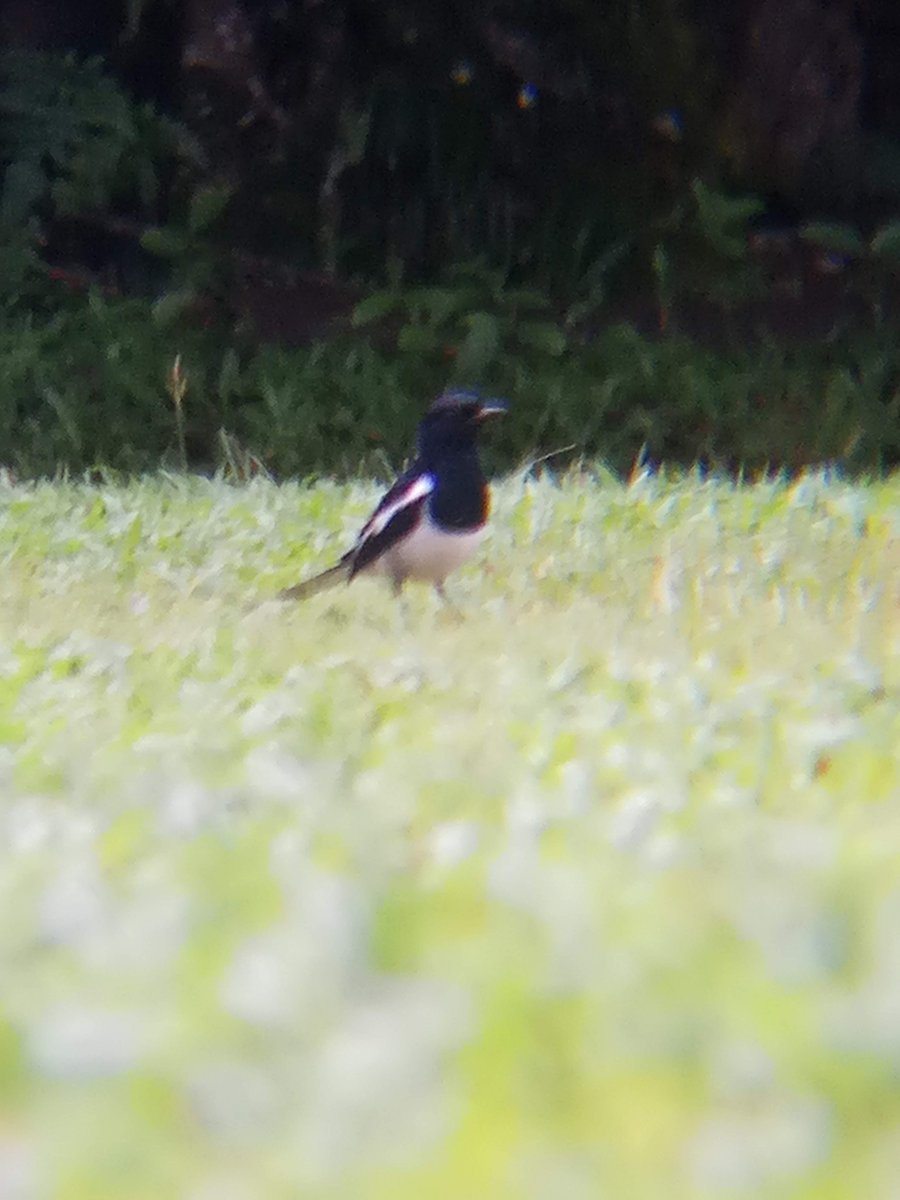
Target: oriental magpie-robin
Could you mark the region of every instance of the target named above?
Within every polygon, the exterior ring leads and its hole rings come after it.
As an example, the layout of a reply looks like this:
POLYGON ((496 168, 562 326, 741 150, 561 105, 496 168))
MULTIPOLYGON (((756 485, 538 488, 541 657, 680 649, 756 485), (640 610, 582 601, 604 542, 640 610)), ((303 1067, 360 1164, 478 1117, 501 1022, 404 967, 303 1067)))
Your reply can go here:
POLYGON ((490 505, 489 489, 477 454, 476 439, 480 425, 486 418, 506 411, 506 404, 498 400, 482 400, 475 391, 455 390, 442 393, 432 404, 418 427, 416 458, 383 497, 361 531, 354 545, 333 568, 281 592, 280 599, 304 599, 334 584, 351 580, 364 571, 386 575, 398 594, 407 578, 431 582, 442 597, 445 577, 472 556, 484 532, 490 505))

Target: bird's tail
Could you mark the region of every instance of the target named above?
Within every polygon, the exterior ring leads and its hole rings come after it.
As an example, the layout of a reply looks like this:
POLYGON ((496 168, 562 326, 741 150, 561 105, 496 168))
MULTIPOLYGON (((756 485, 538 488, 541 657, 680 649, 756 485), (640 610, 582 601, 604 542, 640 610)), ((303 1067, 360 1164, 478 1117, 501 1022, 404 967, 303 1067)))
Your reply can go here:
POLYGON ((280 600, 305 600, 318 593, 338 584, 349 580, 351 571, 351 562, 342 560, 335 566, 313 577, 281 591, 276 598, 280 600))

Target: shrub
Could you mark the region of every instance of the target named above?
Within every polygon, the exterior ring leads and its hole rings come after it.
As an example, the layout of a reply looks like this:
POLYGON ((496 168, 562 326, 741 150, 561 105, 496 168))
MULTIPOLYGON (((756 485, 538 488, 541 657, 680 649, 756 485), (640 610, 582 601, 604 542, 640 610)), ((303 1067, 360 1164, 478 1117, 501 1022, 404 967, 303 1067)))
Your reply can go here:
MULTIPOLYGON (((150 303, 94 293, 72 298, 54 315, 9 316, 0 323, 0 461, 24 475, 82 472, 98 465, 131 471, 182 465, 181 435, 188 464, 195 469, 267 470, 278 476, 394 470, 407 454, 426 398, 459 379, 458 360, 435 353, 432 345, 403 338, 399 349, 358 333, 302 348, 251 345, 183 321, 175 328, 154 321, 150 303), (183 388, 180 415, 173 404, 171 373, 177 355, 183 388)), ((500 470, 567 447, 559 462, 579 457, 604 459, 612 468, 626 472, 638 457, 738 471, 838 462, 853 470, 878 470, 900 460, 900 354, 886 331, 845 344, 822 344, 791 351, 775 346, 716 352, 675 336, 649 339, 623 323, 587 339, 570 333, 558 342, 520 347, 502 305, 495 351, 464 380, 512 400, 512 417, 494 432, 485 450, 492 466, 500 470)), ((540 320, 549 332, 557 328, 547 313, 540 320)), ((467 325, 458 308, 447 321, 467 325)))

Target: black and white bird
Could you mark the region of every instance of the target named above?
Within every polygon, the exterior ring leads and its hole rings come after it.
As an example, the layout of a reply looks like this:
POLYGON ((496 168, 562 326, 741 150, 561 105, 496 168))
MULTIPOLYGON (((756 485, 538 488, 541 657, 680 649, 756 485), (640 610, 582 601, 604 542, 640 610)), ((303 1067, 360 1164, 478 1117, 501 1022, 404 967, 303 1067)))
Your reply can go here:
POLYGON ((398 595, 407 579, 429 581, 444 599, 443 585, 447 576, 471 557, 483 537, 490 508, 490 492, 478 457, 476 438, 483 420, 507 411, 504 401, 482 399, 476 391, 452 390, 437 397, 418 426, 416 458, 383 497, 361 531, 354 545, 333 568, 281 592, 280 599, 304 599, 336 583, 349 582, 362 572, 386 575, 398 595))

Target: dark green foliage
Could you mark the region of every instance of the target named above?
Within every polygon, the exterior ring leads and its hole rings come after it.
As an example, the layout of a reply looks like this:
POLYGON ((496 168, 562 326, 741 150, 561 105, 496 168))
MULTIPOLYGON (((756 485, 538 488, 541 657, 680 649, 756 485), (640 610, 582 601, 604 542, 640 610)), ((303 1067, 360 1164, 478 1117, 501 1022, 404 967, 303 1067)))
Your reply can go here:
POLYGON ((402 320, 397 333, 397 349, 437 369, 449 362, 452 381, 466 386, 492 377, 515 362, 538 371, 565 352, 568 338, 558 322, 553 319, 548 298, 535 289, 505 287, 502 273, 473 263, 449 271, 444 285, 394 289, 374 293, 356 307, 352 321, 357 328, 393 316, 402 320))
MULTIPOLYGON (((427 396, 449 383, 476 384, 511 397, 515 415, 493 442, 501 466, 568 445, 624 469, 639 455, 740 469, 828 460, 866 468, 897 462, 894 325, 897 309, 896 146, 886 133, 860 146, 859 196, 878 196, 878 209, 853 211, 820 190, 822 220, 780 229, 755 195, 752 162, 768 148, 753 142, 754 93, 731 98, 728 82, 742 60, 738 24, 695 0, 488 6, 471 0, 305 5, 213 1, 202 11, 235 19, 233 56, 188 7, 148 0, 130 4, 109 62, 23 48, 0 53, 0 460, 24 472, 169 464, 286 474, 399 464, 427 396), (356 306, 335 304, 333 341, 291 350, 253 341, 282 285, 288 318, 296 281, 322 270, 336 286, 380 288, 356 306), (778 326, 785 295, 811 310, 830 287, 846 298, 799 347, 778 326), (128 53, 150 60, 162 48, 170 57, 153 107, 129 91, 128 53), (149 30, 161 15, 172 18, 171 43, 156 45, 149 30), (112 234, 122 243, 113 251, 96 247, 112 234)), ((279 334, 302 343, 330 327, 309 319, 302 316, 278 324, 279 334)), ((817 38, 814 65, 827 85, 836 61, 817 38)))
MULTIPOLYGON (((360 334, 302 349, 234 347, 210 332, 165 329, 153 320, 148 303, 105 298, 95 293, 48 318, 8 318, 0 328, 0 463, 24 475, 107 467, 136 471, 180 464, 179 425, 173 405, 171 374, 177 353, 184 384, 182 411, 185 452, 192 469, 224 468, 240 477, 262 468, 279 476, 366 471, 385 473, 401 465, 427 398, 457 377, 455 362, 410 339, 405 348, 383 350, 360 334)), ((900 462, 900 352, 889 334, 787 352, 775 346, 717 353, 680 338, 647 339, 627 325, 614 326, 586 342, 571 332, 564 340, 535 297, 513 292, 492 314, 480 308, 480 322, 496 321, 478 352, 486 352, 484 374, 465 377, 511 399, 511 417, 491 438, 486 451, 493 469, 505 469, 571 445, 557 463, 595 457, 624 472, 638 459, 753 471, 832 461, 860 471, 880 469, 900 462), (528 314, 515 329, 518 344, 513 345, 510 309, 528 314)), ((427 332, 432 313, 443 314, 437 330, 454 326, 480 338, 479 321, 458 320, 461 309, 438 289, 418 299, 421 320, 409 327, 427 332)))
MULTIPOLYGON (((99 464, 128 469, 149 469, 159 464, 174 443, 174 420, 164 387, 171 358, 164 335, 155 327, 146 302, 108 300, 95 291, 85 302, 77 300, 45 321, 27 317, 7 318, 0 329, 0 460, 24 474, 51 474, 60 469, 84 470, 99 464)), ((200 341, 192 337, 192 352, 200 341)), ((195 416, 203 421, 202 409, 195 416)))
POLYGON ((855 257, 866 253, 866 241, 858 230, 848 224, 833 222, 807 222, 800 230, 800 235, 803 239, 824 249, 835 253, 855 257))
POLYGON ((232 191, 228 186, 220 184, 201 187, 191 195, 184 216, 163 227, 148 228, 142 235, 141 244, 144 249, 170 266, 169 288, 158 298, 154 306, 154 318, 163 326, 173 325, 180 320, 191 307, 206 302, 215 302, 222 317, 227 316, 227 294, 232 278, 229 260, 212 235, 231 199, 232 191))
POLYGON ((15 50, 0 54, 0 157, 5 169, 0 201, 0 303, 11 304, 35 296, 45 272, 37 249, 48 237, 55 219, 90 216, 108 224, 117 209, 152 217, 160 200, 160 172, 185 149, 176 126, 157 115, 149 106, 136 105, 107 73, 99 60, 78 61, 72 56, 15 50))
POLYGON ((61 210, 89 207, 108 202, 112 193, 127 183, 140 182, 141 189, 150 200, 156 184, 145 162, 128 154, 140 150, 132 104, 104 72, 99 61, 77 62, 72 56, 6 51, 0 58, 0 150, 9 167, 3 194, 4 211, 27 217, 49 189, 61 210))
POLYGON ((666 216, 650 224, 642 236, 644 242, 652 245, 652 263, 660 330, 666 330, 672 321, 677 326, 677 303, 686 297, 700 296, 726 309, 765 292, 760 270, 749 254, 751 224, 765 212, 765 206, 757 197, 733 196, 694 178, 686 195, 680 197, 666 216))
POLYGON ((896 274, 900 256, 900 221, 893 220, 881 226, 867 239, 859 229, 848 223, 826 222, 808 222, 798 231, 802 239, 831 257, 845 272, 846 279, 845 288, 848 295, 858 296, 867 307, 876 326, 893 325, 897 315, 890 301, 896 296, 896 274))

